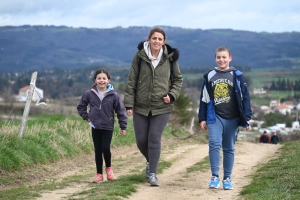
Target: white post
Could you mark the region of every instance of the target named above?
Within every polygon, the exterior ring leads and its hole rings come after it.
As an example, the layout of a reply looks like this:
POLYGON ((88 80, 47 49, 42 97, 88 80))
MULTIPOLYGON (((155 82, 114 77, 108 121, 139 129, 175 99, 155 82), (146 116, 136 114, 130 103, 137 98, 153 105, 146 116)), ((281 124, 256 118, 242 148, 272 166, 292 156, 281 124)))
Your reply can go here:
POLYGON ((25 107, 23 114, 23 115, 20 127, 19 136, 22 137, 24 133, 25 128, 27 123, 28 116, 30 108, 30 105, 32 100, 33 94, 35 87, 36 80, 37 76, 37 72, 34 72, 32 75, 30 84, 30 88, 28 93, 26 102, 25 107))

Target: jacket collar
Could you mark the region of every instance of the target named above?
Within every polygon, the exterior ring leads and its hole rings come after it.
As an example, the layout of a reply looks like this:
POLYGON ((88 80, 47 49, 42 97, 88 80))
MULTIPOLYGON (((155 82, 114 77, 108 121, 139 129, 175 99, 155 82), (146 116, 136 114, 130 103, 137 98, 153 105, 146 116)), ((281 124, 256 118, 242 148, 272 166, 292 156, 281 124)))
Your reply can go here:
MULTIPOLYGON (((172 48, 170 45, 166 44, 164 45, 163 46, 164 53, 167 57, 171 57, 172 61, 177 61, 179 58, 179 50, 175 48, 172 48)), ((139 51, 143 51, 144 49, 144 42, 146 41, 143 41, 139 43, 137 47, 139 51)))

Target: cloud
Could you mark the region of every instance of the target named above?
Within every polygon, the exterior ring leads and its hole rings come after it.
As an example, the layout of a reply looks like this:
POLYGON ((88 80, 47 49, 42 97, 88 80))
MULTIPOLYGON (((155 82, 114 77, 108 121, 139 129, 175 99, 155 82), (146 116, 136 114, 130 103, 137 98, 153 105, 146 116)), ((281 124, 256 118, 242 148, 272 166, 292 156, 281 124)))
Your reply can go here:
POLYGON ((228 28, 238 30, 277 32, 281 32, 300 31, 300 4, 293 0, 278 1, 276 0, 266 0, 262 1, 256 0, 244 0, 246 1, 234 0, 230 1, 224 0, 191 0, 187 1, 171 0, 146 0, 142 1, 138 0, 100 0, 102 1, 94 0, 85 1, 79 0, 30 0, 24 1, 20 0, 0 1, 0 26, 13 25, 11 26, 28 25, 62 25, 74 27, 103 28, 110 28, 118 26, 126 27, 131 26, 149 26, 162 25, 189 28, 211 29, 216 28, 228 28))

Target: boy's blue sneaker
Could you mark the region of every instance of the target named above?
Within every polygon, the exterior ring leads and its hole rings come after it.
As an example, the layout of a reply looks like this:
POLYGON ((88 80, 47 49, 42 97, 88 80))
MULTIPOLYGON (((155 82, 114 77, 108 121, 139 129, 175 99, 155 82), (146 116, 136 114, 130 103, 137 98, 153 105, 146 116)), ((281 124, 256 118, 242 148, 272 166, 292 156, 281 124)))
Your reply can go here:
POLYGON ((233 188, 232 183, 230 178, 228 178, 222 181, 223 183, 223 189, 226 190, 232 190, 233 188))
POLYGON ((220 179, 220 178, 216 176, 212 176, 211 179, 210 184, 209 182, 208 188, 215 189, 217 189, 219 187, 220 179))

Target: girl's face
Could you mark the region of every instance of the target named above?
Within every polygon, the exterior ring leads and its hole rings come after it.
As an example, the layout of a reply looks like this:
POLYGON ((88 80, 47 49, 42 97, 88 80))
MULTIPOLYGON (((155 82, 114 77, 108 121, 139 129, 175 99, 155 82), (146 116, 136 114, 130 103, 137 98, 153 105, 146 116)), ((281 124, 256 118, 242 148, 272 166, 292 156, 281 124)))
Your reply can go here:
POLYGON ((95 81, 94 79, 95 84, 97 84, 98 89, 102 91, 106 91, 107 85, 110 81, 105 73, 101 73, 97 75, 95 81))
POLYGON ((216 52, 216 64, 218 65, 219 69, 223 71, 229 69, 230 67, 230 65, 229 65, 232 59, 232 57, 230 56, 228 51, 219 51, 221 52, 216 52))
POLYGON ((148 39, 148 41, 150 44, 151 51, 155 52, 159 52, 162 47, 165 43, 165 39, 163 35, 164 34, 162 34, 158 32, 154 32, 151 37, 151 38, 148 39))

